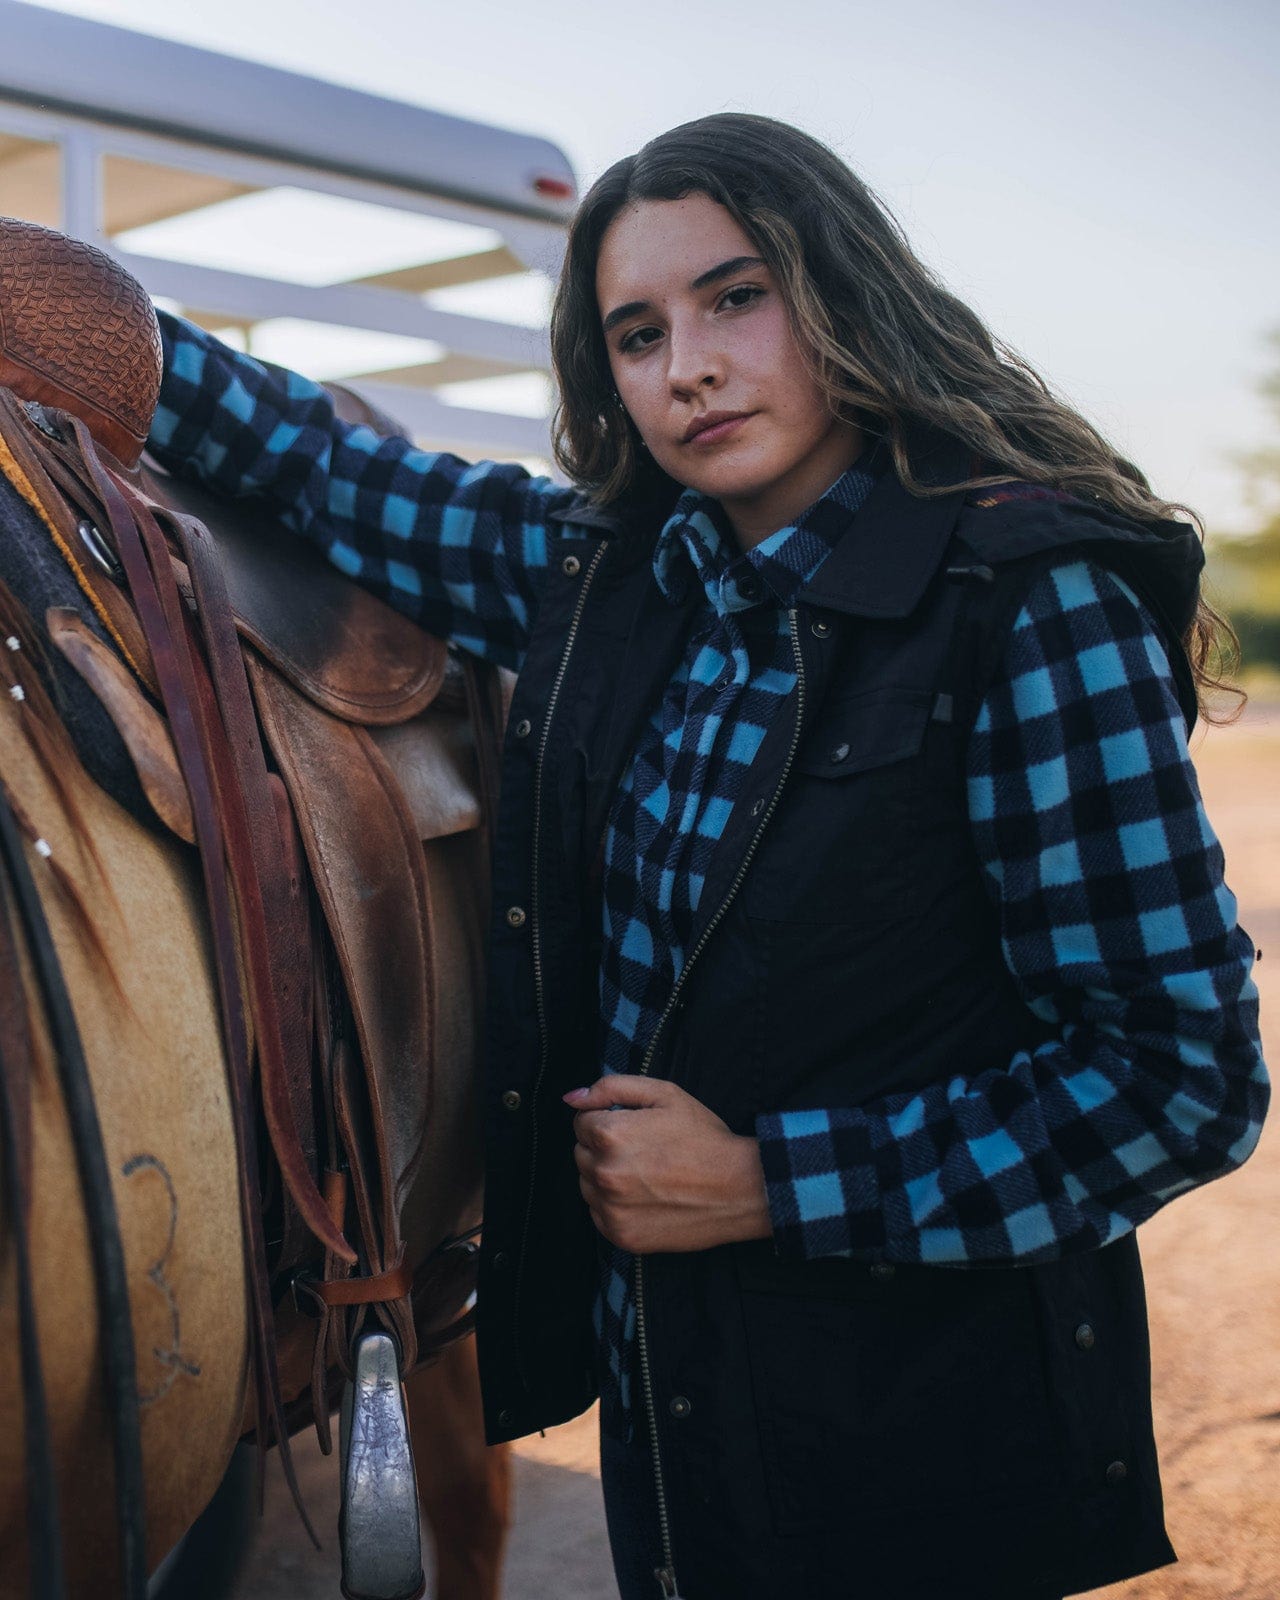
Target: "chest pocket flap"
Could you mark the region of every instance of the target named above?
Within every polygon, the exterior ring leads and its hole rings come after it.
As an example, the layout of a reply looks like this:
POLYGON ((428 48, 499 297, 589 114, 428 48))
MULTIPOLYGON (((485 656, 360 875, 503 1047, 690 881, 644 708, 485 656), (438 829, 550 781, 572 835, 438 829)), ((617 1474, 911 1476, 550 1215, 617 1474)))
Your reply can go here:
POLYGON ((809 777, 839 779, 887 765, 918 754, 937 697, 931 691, 887 686, 824 703, 797 757, 796 770, 809 777))

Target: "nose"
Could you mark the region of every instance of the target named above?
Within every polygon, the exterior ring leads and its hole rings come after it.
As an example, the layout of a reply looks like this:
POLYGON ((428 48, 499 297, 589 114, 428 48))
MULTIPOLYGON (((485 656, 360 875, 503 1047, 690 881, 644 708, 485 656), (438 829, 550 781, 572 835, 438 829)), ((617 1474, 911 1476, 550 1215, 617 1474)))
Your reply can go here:
POLYGON ((712 335, 696 319, 688 322, 676 321, 669 330, 667 379, 672 392, 677 398, 688 399, 701 390, 718 388, 724 383, 725 361, 712 335))

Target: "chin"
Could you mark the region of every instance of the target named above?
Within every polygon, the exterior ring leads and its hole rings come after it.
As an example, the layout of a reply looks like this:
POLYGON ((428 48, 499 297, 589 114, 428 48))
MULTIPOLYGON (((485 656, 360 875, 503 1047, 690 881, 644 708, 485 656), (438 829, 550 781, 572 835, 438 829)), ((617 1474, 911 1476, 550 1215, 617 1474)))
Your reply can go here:
POLYGON ((785 474, 787 467, 753 462, 734 461, 726 455, 724 461, 682 462, 679 471, 669 472, 687 487, 716 499, 751 500, 764 493, 785 474))

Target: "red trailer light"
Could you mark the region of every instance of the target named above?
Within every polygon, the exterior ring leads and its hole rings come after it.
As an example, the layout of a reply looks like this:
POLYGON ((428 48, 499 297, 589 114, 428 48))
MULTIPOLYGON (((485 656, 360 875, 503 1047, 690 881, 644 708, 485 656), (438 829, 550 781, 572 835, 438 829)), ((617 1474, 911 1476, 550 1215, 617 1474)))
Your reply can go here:
POLYGON ((546 175, 536 175, 532 181, 532 186, 539 195, 549 199, 566 200, 574 198, 576 193, 575 185, 570 181, 546 175))

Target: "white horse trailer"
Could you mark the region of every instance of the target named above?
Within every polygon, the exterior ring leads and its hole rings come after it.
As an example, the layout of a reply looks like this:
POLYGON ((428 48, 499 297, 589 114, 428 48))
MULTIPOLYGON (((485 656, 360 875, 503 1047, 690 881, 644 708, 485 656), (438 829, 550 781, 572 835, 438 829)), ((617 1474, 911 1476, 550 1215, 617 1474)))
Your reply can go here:
POLYGON ((343 338, 348 355, 315 376, 339 377, 406 425, 420 442, 469 456, 549 458, 546 305, 576 197, 575 176, 563 152, 544 139, 398 102, 217 53, 9 0, 0 0, 0 213, 40 222, 102 246, 118 257, 158 300, 268 358, 282 325, 343 338), (386 236, 381 261, 371 270, 326 267, 324 249, 309 250, 306 237, 257 261, 214 264, 208 242, 235 229, 240 236, 288 207, 306 216, 311 240, 386 236))

